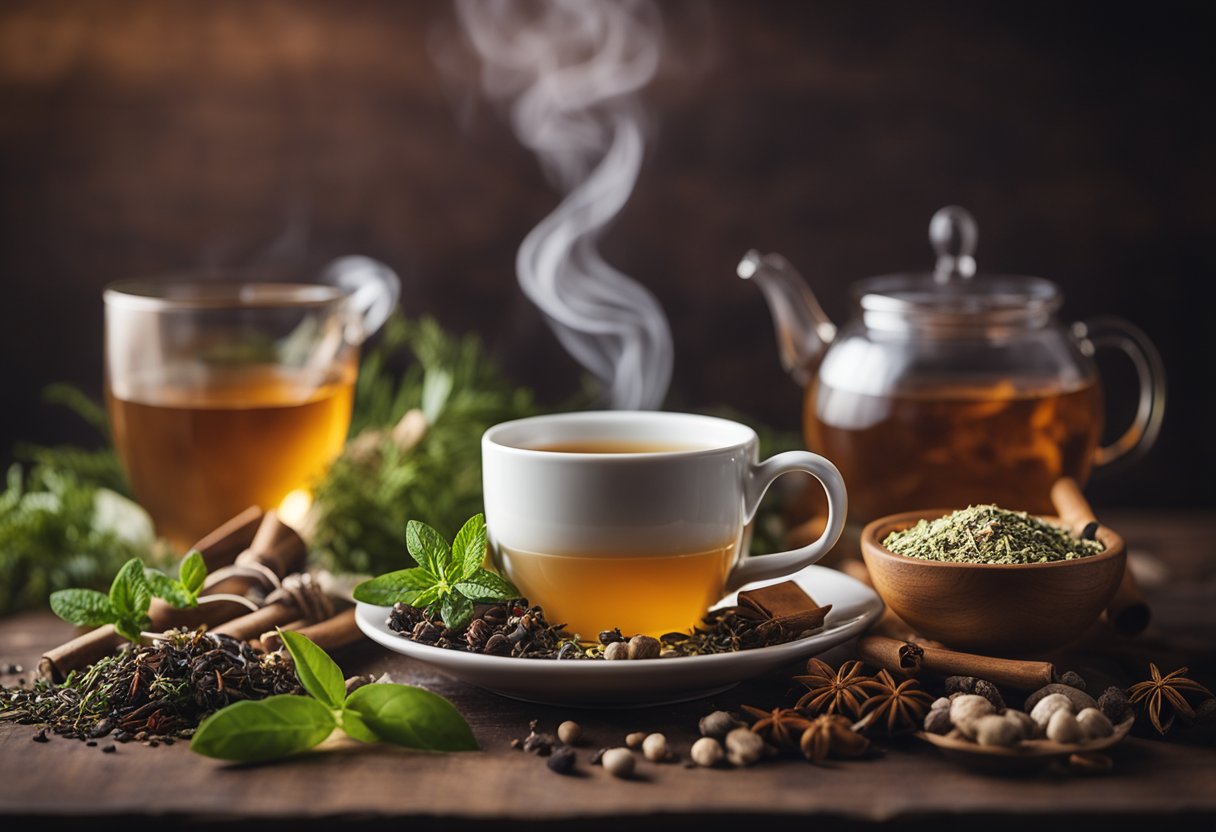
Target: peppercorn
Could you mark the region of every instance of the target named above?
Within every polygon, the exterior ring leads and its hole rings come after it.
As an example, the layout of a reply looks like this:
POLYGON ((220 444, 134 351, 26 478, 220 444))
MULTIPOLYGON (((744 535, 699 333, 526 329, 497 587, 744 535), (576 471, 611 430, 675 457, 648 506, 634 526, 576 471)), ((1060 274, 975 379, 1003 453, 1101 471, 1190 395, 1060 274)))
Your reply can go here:
POLYGON ((567 745, 574 745, 581 739, 582 733, 582 727, 576 722, 568 720, 563 722, 558 726, 557 733, 558 739, 563 743, 567 745))
POLYGON ((648 760, 654 762, 661 762, 667 759, 669 753, 667 740, 664 734, 658 733, 652 733, 645 738, 642 744, 642 748, 643 756, 648 760))

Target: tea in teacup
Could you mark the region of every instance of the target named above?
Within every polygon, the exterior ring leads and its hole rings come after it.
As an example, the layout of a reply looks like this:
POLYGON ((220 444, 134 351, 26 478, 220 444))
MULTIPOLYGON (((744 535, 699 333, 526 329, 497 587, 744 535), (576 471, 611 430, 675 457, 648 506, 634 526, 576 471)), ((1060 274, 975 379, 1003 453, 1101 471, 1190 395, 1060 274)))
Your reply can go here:
POLYGON ((751 428, 728 420, 687 414, 639 412, 566 413, 509 422, 488 429, 482 440, 484 492, 488 532, 499 567, 533 603, 544 607, 547 619, 589 640, 605 629, 654 635, 690 629, 725 592, 753 580, 787 575, 818 559, 835 543, 843 524, 846 497, 840 476, 830 462, 810 452, 794 451, 758 463, 758 440, 751 428), (809 472, 823 483, 833 512, 822 538, 794 551, 752 559, 743 557, 746 527, 767 487, 780 475, 793 471, 809 472))

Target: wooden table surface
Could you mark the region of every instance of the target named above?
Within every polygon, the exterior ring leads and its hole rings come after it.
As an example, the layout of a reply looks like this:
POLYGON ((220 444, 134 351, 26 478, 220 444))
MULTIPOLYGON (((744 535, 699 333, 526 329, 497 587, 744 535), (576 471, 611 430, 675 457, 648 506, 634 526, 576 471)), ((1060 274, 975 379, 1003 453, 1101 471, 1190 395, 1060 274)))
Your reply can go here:
MULTIPOLYGON (((616 780, 586 762, 595 747, 622 744, 625 732, 661 730, 686 755, 700 717, 714 707, 788 704, 793 696, 788 670, 741 686, 712 700, 649 709, 582 711, 525 705, 455 682, 414 661, 364 642, 336 655, 348 673, 390 673, 394 681, 422 685, 447 697, 467 716, 483 751, 448 755, 342 744, 291 761, 259 766, 227 765, 193 755, 185 743, 153 748, 131 742, 111 754, 56 736, 47 744, 32 744, 33 726, 0 725, 0 821, 6 829, 23 829, 17 822, 58 818, 105 819, 129 829, 160 825, 311 829, 346 820, 392 821, 392 828, 456 830, 503 818, 520 828, 624 829, 626 824, 673 829, 712 829, 731 824, 816 830, 896 823, 902 828, 938 829, 951 821, 982 824, 985 831, 1068 817, 1113 823, 1210 823, 1216 819, 1216 750, 1193 734, 1190 742, 1133 736, 1112 751, 1116 770, 1105 776, 1045 774, 1015 778, 987 776, 960 769, 915 740, 887 748, 880 758, 815 767, 795 759, 770 762, 748 769, 708 770, 642 763, 634 781, 616 780), (549 771, 542 759, 509 748, 509 739, 524 736, 533 717, 551 731, 561 719, 574 718, 584 726, 588 741, 579 752, 579 775, 564 778, 549 771)), ((1099 634, 1064 662, 1091 679, 1117 679, 1155 657, 1168 666, 1186 662, 1209 684, 1216 669, 1216 513, 1120 512, 1105 519, 1128 539, 1154 608, 1154 627, 1133 642, 1099 634)), ((71 628, 46 613, 27 613, 0 620, 0 669, 13 662, 32 669, 41 651, 68 636, 71 628)), ((834 661, 849 657, 847 644, 824 657, 834 661)), ((15 684, 12 674, 0 676, 2 684, 15 684)))

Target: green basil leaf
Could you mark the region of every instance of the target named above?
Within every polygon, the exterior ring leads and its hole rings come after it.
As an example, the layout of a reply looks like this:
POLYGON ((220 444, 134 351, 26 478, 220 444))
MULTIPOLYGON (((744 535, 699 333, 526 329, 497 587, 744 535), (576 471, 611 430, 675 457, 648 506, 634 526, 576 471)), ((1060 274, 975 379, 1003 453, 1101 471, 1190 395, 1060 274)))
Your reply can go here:
POLYGON ((494 601, 507 600, 521 597, 518 589, 508 581, 496 574, 484 569, 479 569, 469 577, 455 585, 456 590, 470 599, 480 601, 494 601))
POLYGON ((197 607, 197 599, 194 594, 188 592, 180 582, 170 578, 155 570, 147 570, 146 577, 152 596, 163 599, 175 608, 197 607))
POLYGON ((419 521, 412 520, 407 523, 406 538, 408 551, 419 566, 436 576, 443 576, 452 558, 452 553, 448 545, 437 531, 428 525, 419 521))
POLYGON ((322 649, 305 636, 295 632, 279 630, 279 633, 293 661, 296 674, 305 690, 331 709, 341 709, 345 694, 344 677, 340 668, 322 649))
POLYGON ((322 703, 309 697, 290 695, 276 695, 260 701, 241 701, 224 708, 205 719, 195 732, 190 748, 197 753, 214 758, 245 762, 256 762, 284 757, 312 748, 327 738, 336 725, 333 713, 322 703))
POLYGON ((435 582, 434 576, 421 567, 417 567, 384 574, 358 584, 352 593, 357 601, 383 606, 390 606, 399 602, 413 605, 418 593, 433 586, 435 582))
POLYGON ((179 581, 185 589, 196 597, 198 592, 203 588, 207 574, 207 569, 204 558, 199 550, 190 550, 179 565, 179 581))
POLYGON ((120 617, 114 623, 116 631, 127 640, 133 643, 137 643, 141 641, 142 637, 142 633, 150 624, 150 619, 146 614, 141 616, 120 617))
POLYGON ((60 618, 78 626, 89 627, 98 627, 114 621, 116 617, 107 595, 98 591, 87 589, 65 589, 51 593, 49 600, 52 611, 60 618))
POLYGON ((472 602, 459 592, 451 592, 443 596, 440 607, 440 616, 445 626, 451 629, 459 629, 467 624, 472 617, 474 610, 472 602))
POLYGON ((484 567, 487 544, 487 536, 484 514, 479 513, 468 520, 457 534, 452 547, 454 565, 459 565, 458 579, 468 578, 484 567))
POLYGON ((477 750, 478 746, 470 728, 459 712, 445 699, 421 688, 392 684, 369 684, 355 690, 347 699, 345 708, 358 714, 367 728, 382 740, 406 747, 442 751, 477 750))
POLYGON ((368 727, 359 713, 348 708, 344 707, 341 714, 341 726, 344 732, 352 738, 365 743, 373 743, 378 742, 380 738, 368 727))
POLYGON ((138 558, 131 558, 120 568, 111 585, 109 593, 109 600, 117 618, 135 620, 141 615, 146 614, 151 600, 151 591, 145 576, 145 567, 138 558))

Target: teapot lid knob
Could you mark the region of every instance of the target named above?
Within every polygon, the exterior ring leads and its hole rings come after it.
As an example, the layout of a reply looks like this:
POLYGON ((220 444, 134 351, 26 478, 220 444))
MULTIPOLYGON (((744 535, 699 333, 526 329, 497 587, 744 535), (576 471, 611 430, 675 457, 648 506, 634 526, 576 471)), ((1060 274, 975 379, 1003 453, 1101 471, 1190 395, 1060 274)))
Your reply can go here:
POLYGON ((933 215, 929 227, 929 239, 937 255, 934 277, 935 282, 946 283, 958 278, 969 279, 975 275, 976 265, 974 254, 978 239, 978 228, 973 216, 962 206, 948 206, 940 209, 933 215))

